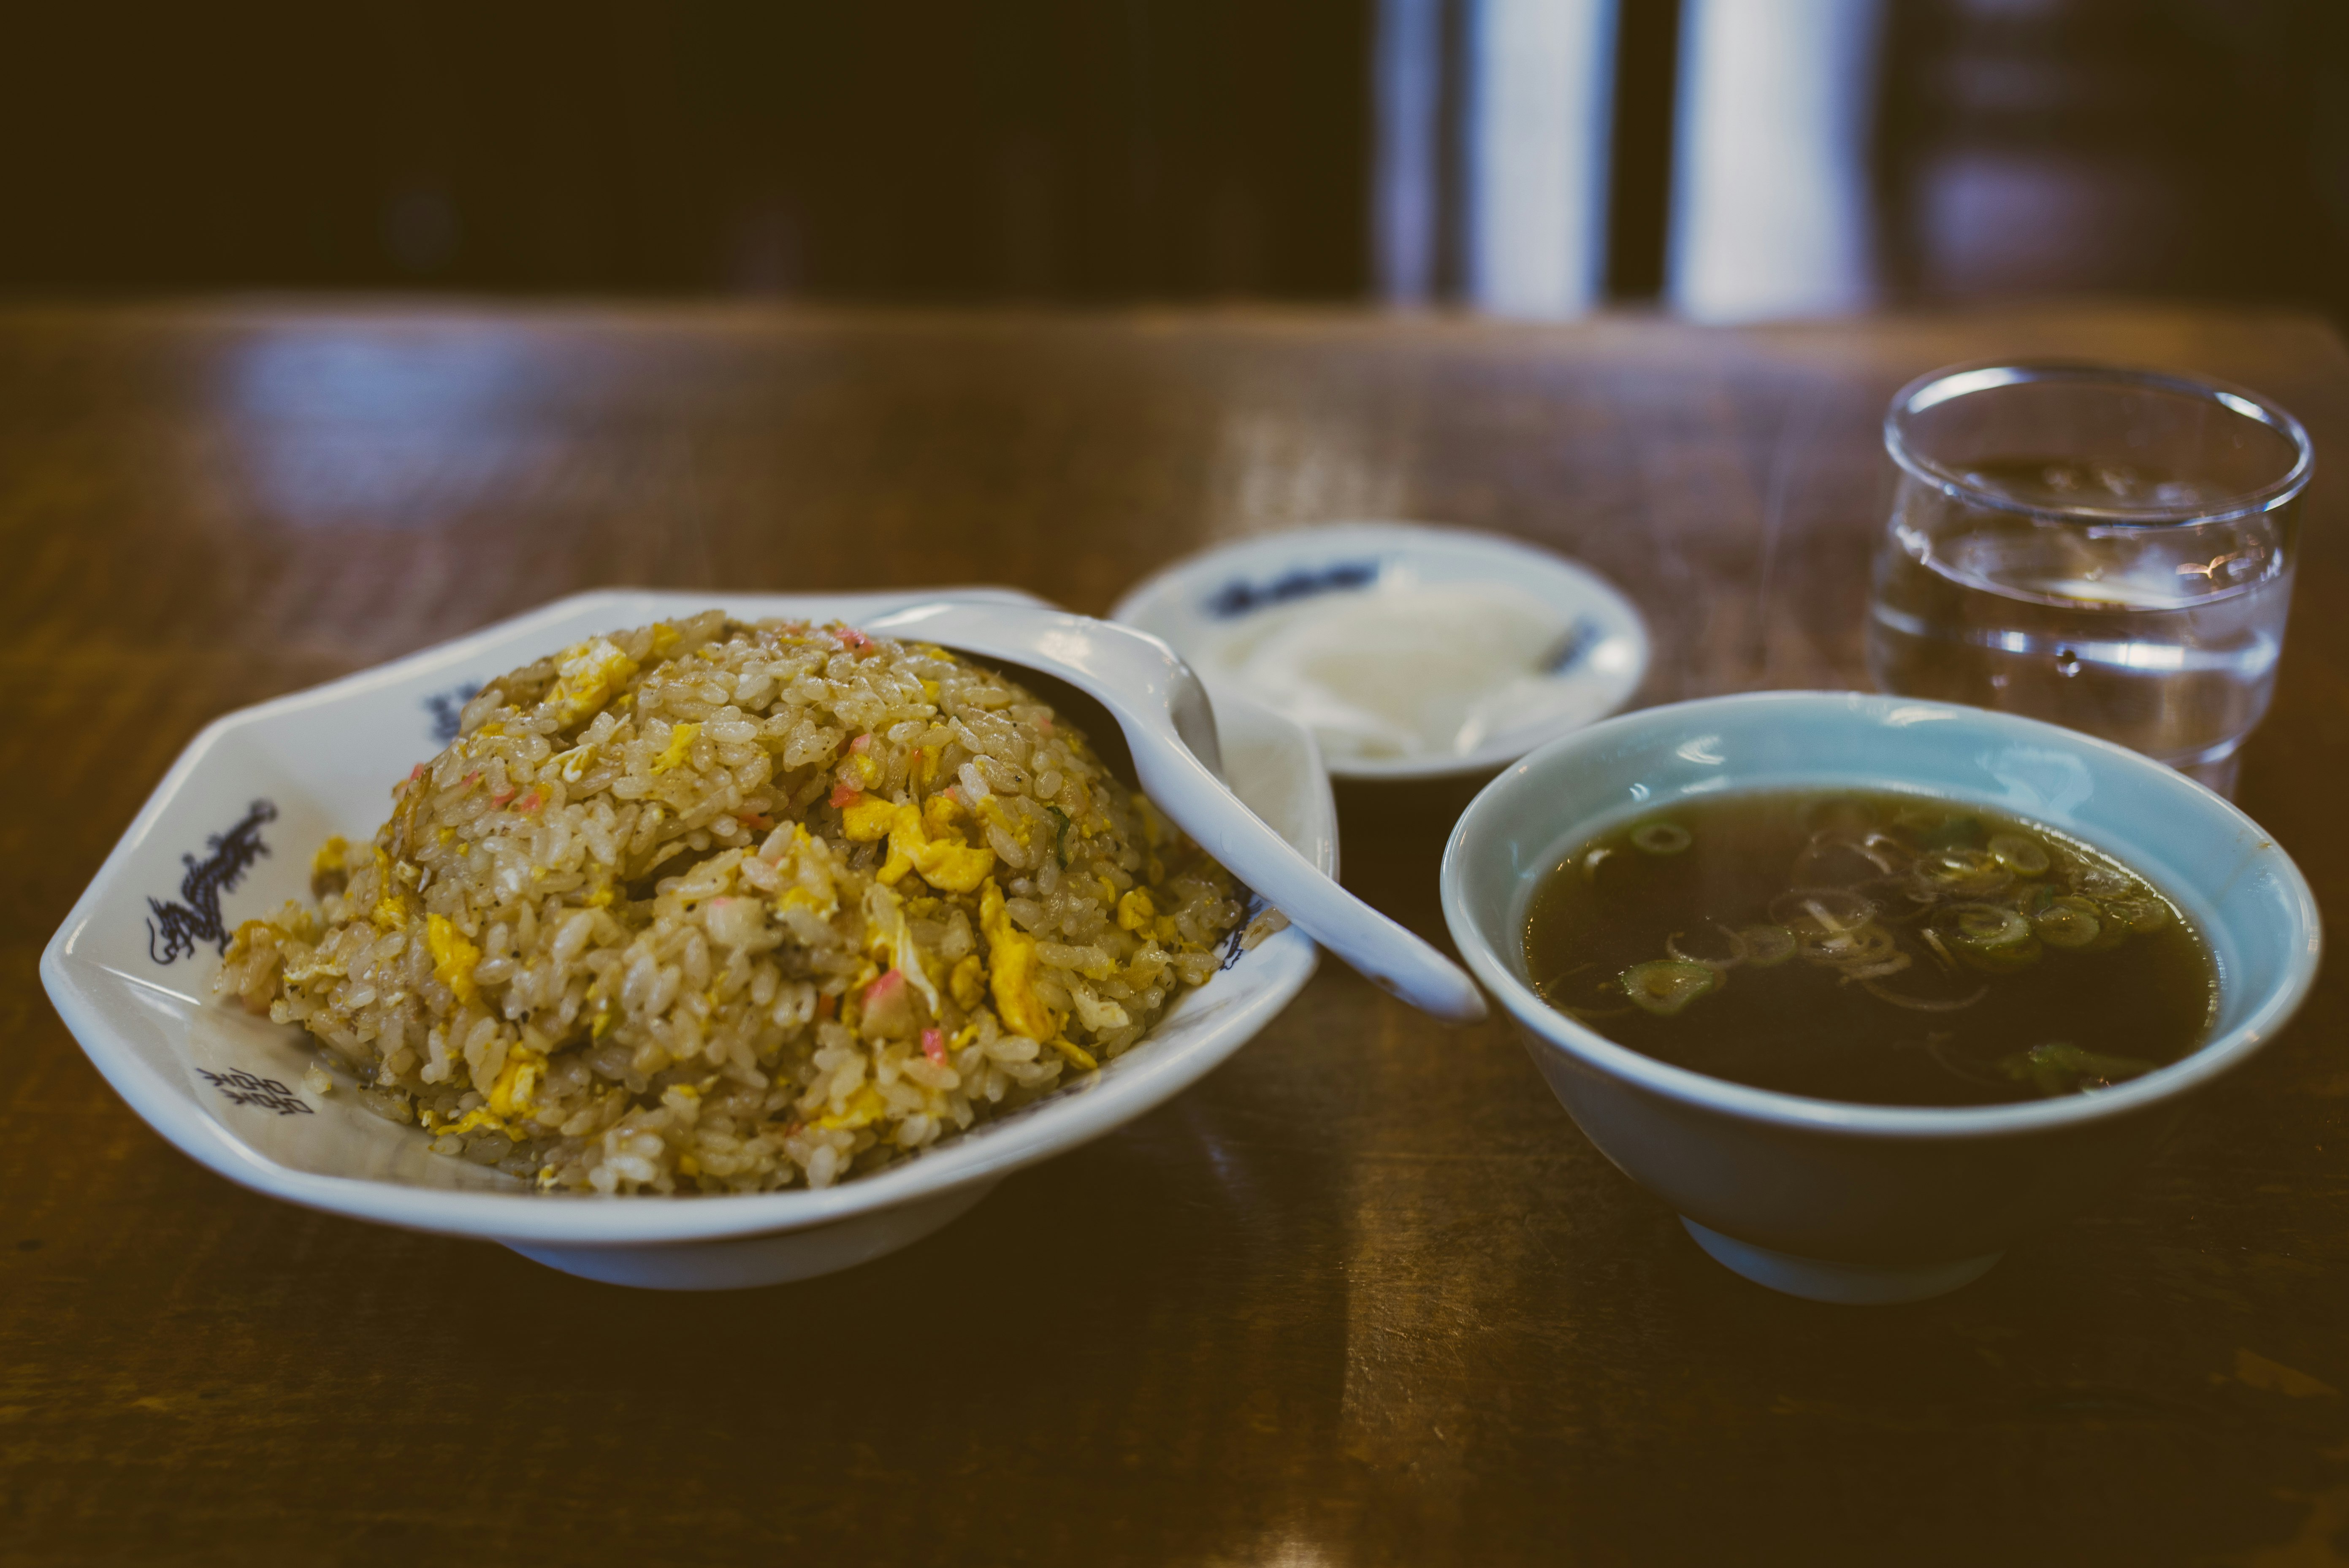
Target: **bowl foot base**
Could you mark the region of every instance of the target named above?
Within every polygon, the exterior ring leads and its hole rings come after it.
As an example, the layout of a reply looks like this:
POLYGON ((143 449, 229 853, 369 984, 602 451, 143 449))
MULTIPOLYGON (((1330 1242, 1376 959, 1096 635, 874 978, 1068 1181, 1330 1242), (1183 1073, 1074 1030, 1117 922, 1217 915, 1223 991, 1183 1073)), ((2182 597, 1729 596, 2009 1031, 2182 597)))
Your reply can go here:
POLYGON ((1771 1289, 1811 1300, 1847 1305, 1889 1305, 1929 1299, 1958 1289, 1985 1274, 2004 1254, 1999 1252, 1951 1262, 1889 1264, 1834 1262, 1781 1253, 1726 1236, 1683 1216, 1682 1223, 1703 1251, 1736 1274, 1771 1289))
MULTIPOLYGON (((962 1215, 994 1188, 992 1181, 823 1225, 762 1235, 703 1242, 625 1246, 503 1243, 516 1253, 564 1273, 606 1284, 674 1291, 749 1288, 812 1278, 866 1263, 916 1242, 962 1215)), ((627 1199, 623 1202, 661 1202, 657 1199, 627 1199)))

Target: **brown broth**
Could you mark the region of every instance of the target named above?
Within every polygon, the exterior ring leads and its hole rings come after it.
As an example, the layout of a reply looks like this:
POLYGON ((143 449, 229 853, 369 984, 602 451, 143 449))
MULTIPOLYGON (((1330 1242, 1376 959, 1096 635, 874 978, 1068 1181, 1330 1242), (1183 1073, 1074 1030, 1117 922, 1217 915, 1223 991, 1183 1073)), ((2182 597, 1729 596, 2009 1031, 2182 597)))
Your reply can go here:
POLYGON ((1531 902, 1525 937, 1527 970, 1544 998, 1613 1041, 1662 1061, 1741 1084, 1835 1101, 1923 1106, 2002 1103, 2097 1088, 2179 1059, 2204 1043, 2215 1015, 2217 970, 2206 943, 2170 900, 2119 862, 2037 824, 1973 808, 1898 795, 1807 791, 1733 796, 1676 803, 1583 844, 1548 872, 1531 902))

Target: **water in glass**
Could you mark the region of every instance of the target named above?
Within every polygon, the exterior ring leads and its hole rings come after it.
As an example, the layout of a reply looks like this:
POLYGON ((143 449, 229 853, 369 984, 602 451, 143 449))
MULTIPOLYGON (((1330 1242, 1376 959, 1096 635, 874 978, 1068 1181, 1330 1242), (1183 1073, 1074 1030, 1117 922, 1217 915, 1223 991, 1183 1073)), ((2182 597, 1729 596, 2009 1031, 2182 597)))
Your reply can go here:
POLYGON ((1917 383, 1895 402, 1887 440, 1905 472, 1877 558, 1867 637, 1871 676, 1885 690, 2023 713, 2097 734, 2171 764, 2223 791, 2231 788, 2237 748, 2264 716, 2273 687, 2292 591, 2297 491, 2305 479, 2305 438, 2287 417, 2233 393, 2145 374, 2070 367, 1961 372, 1917 383), (2162 467, 2148 453, 2176 454, 2178 467, 2162 467))
MULTIPOLYGON (((2227 523, 2161 527, 2119 524, 2086 528, 1975 508, 1932 491, 1906 498, 1879 556, 1869 636, 1871 675, 1888 690, 2031 714, 2083 727, 2188 770, 2221 767, 2268 707, 2288 610, 2292 577, 2267 513, 2227 523)), ((1968 476, 1985 489, 2009 492, 2054 490, 2042 477, 2079 468, 2058 460, 2033 463, 2032 484, 2016 484, 2015 462, 1982 466, 1968 476)), ((2155 481, 2107 469, 2098 488, 2157 489, 2155 481)), ((2180 499, 2190 481, 2161 480, 2157 487, 2180 499)))

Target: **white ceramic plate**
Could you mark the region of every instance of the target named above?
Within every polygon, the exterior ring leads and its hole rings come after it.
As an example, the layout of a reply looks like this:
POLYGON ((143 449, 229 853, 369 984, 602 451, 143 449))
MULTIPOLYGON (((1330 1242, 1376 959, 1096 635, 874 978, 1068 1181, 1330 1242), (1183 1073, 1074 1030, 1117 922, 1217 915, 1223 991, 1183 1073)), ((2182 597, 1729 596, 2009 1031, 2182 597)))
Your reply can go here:
POLYGON ((1230 664, 1233 652, 1302 604, 1331 594, 1367 593, 1407 584, 1500 583, 1529 594, 1554 615, 1568 662, 1537 719, 1494 731, 1468 748, 1395 757, 1354 756, 1325 736, 1324 758, 1332 776, 1369 779, 1423 779, 1491 773, 1559 736, 1614 713, 1631 698, 1650 665, 1650 642, 1643 620, 1629 601, 1603 578, 1568 559, 1509 538, 1473 531, 1401 522, 1341 522, 1253 537, 1175 562, 1127 593, 1111 617, 1160 636, 1219 691, 1246 686, 1230 664))
MULTIPOLYGON (((350 1094, 308 1091, 305 1037, 211 998, 223 934, 292 898, 306 898, 310 851, 332 832, 366 841, 388 810, 390 785, 450 739, 469 687, 586 635, 722 605, 733 614, 858 621, 942 597, 1040 603, 1024 594, 981 589, 879 594, 771 595, 618 591, 582 594, 374 670, 223 717, 200 734, 171 768, 43 954, 41 975, 57 1008, 103 1076, 150 1124, 185 1152, 229 1179, 290 1202, 381 1223, 500 1242, 551 1265, 595 1279, 665 1288, 721 1288, 805 1277, 855 1264, 910 1243, 968 1210, 1006 1174, 1100 1136, 1169 1099, 1226 1059, 1295 996, 1314 971, 1318 949, 1297 929, 1280 931, 1185 997, 1134 1049, 1056 1095, 871 1176, 823 1190, 687 1199, 539 1195, 502 1174, 430 1152, 418 1132, 367 1114, 350 1094)), ((1254 810, 1326 872, 1336 868, 1336 822, 1326 775, 1309 735, 1281 717, 1226 694, 1216 710, 1227 780, 1254 810)))

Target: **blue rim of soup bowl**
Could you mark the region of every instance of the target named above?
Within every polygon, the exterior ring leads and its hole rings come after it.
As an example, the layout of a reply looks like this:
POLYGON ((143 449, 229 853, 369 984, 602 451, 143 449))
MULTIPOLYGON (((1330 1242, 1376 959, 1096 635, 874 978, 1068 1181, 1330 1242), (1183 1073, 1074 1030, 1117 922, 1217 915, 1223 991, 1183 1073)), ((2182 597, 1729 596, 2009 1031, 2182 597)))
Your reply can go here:
MULTIPOLYGON (((2048 1130, 2138 1112, 2193 1091, 2238 1067, 2274 1037, 2303 1003, 2318 973, 2322 944, 2320 914, 2304 876, 2267 832, 2232 803, 2170 769, 2117 745, 2042 721, 1977 708, 1854 692, 1767 692, 1700 699, 1641 710, 1602 721, 1530 752, 1481 791, 1455 824, 1441 864, 1442 905, 1451 934, 1475 977, 1522 1026, 1599 1071, 1661 1096, 1749 1120, 1816 1132, 1902 1140, 1997 1137, 2048 1130), (2164 781, 2184 814, 2252 835, 2259 844, 2251 858, 2282 882, 2299 942, 2281 980, 2245 1018, 2180 1059, 2110 1088, 2021 1103, 1927 1108, 1835 1101, 1751 1087, 1671 1065, 1619 1045, 1555 1008, 1520 979, 1467 907, 1468 862, 1486 820, 1528 776, 1557 758, 1619 745, 1645 729, 1680 735, 1733 714, 1750 719, 1773 711, 1782 725, 1811 713, 1874 729, 1898 716, 1965 723, 1982 735, 2085 754, 2164 781)), ((2013 811, 2003 801, 1938 780, 1845 772, 1764 780, 1749 789, 1732 779, 1722 798, 1768 789, 1875 789, 2013 811)), ((1609 801, 1559 816, 1553 848, 1579 842, 1581 826, 1621 816, 1627 801, 1609 801)), ((1507 940, 1516 940, 1526 896, 1523 886, 1556 863, 1547 851, 1537 865, 1518 873, 1507 940)), ((2099 834, 2050 824, 2122 858, 2099 834)))

